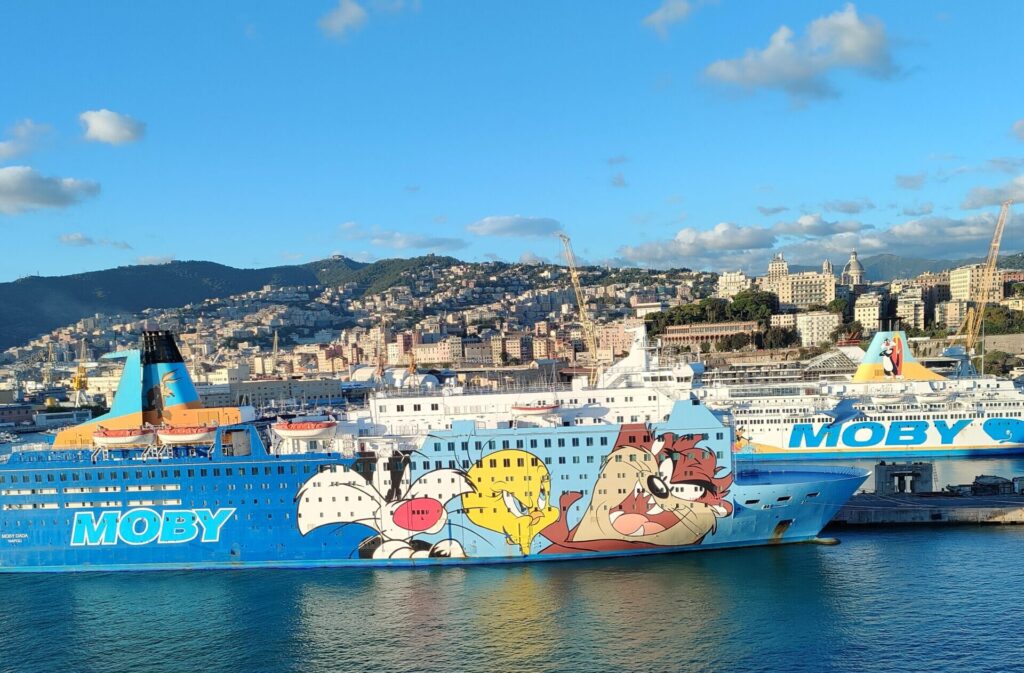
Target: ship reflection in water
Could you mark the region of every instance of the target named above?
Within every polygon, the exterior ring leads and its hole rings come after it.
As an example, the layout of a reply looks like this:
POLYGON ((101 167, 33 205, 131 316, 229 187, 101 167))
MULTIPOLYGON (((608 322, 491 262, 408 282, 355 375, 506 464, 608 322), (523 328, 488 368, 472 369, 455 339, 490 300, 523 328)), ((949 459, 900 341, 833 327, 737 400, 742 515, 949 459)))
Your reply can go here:
POLYGON ((973 670, 981 657, 995 670, 1008 670, 1020 663, 1016 632, 1024 616, 1024 586, 1017 565, 1024 529, 964 527, 941 531, 911 529, 843 533, 840 546, 797 545, 615 560, 466 568, 80 574, 49 576, 0 576, 0 671, 91 670, 232 671, 531 671, 764 671, 973 670))

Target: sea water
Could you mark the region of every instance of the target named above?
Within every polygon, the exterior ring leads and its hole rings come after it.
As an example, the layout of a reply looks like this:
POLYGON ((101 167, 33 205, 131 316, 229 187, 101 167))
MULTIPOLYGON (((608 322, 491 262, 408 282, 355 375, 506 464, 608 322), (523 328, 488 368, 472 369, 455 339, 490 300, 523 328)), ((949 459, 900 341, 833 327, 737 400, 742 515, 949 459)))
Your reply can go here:
POLYGON ((625 559, 410 570, 255 570, 0 576, 0 672, 172 672, 467 671, 918 671, 1021 670, 1024 658, 1019 632, 1024 621, 1023 527, 951 527, 842 532, 839 546, 803 544, 625 559))

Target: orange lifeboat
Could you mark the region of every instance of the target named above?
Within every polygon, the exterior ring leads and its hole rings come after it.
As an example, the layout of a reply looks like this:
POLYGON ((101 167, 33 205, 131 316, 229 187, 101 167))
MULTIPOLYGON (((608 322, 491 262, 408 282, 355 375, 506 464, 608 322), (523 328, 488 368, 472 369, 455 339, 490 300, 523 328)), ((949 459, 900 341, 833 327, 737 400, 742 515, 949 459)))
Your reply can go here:
POLYGON ((106 447, 148 446, 152 444, 156 434, 154 428, 108 429, 101 428, 92 434, 93 443, 97 446, 106 447))
POLYGON ((182 426, 180 427, 164 427, 157 430, 157 435, 161 443, 165 445, 200 444, 209 444, 213 442, 216 431, 216 426, 182 426))
POLYGON ((296 439, 311 440, 332 438, 335 434, 337 421, 281 421, 271 426, 273 431, 283 439, 296 439))

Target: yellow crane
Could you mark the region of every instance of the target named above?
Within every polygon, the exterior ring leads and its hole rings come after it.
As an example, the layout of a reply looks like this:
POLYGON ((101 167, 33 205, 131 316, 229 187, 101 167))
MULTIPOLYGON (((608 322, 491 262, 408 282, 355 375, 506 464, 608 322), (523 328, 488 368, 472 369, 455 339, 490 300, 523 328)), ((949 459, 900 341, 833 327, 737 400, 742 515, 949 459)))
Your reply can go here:
POLYGON ((1001 240, 1013 200, 1007 200, 1002 205, 991 242, 986 260, 982 267, 980 280, 976 297, 972 286, 969 290, 973 304, 969 307, 956 335, 956 339, 964 339, 964 347, 969 356, 977 344, 984 320, 986 306, 992 301, 997 277, 997 263, 1001 240))
POLYGON ((590 377, 591 383, 595 384, 598 377, 598 371, 597 367, 598 361, 596 328, 587 311, 586 299, 580 281, 578 269, 570 238, 565 234, 558 234, 563 244, 566 260, 570 276, 579 308, 581 325, 583 330, 584 344, 590 356, 592 368, 590 377))
POLYGON ((87 354, 86 341, 82 339, 78 355, 78 363, 76 371, 71 380, 71 387, 75 394, 75 406, 80 407, 85 406, 88 402, 87 397, 88 381, 88 377, 86 365, 87 354))

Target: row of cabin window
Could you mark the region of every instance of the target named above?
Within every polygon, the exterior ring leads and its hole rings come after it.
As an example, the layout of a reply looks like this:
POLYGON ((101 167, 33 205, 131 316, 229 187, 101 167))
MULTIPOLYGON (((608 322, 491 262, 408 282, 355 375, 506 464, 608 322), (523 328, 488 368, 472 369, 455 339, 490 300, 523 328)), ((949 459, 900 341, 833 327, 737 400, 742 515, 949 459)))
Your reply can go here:
MULTIPOLYGON (((69 481, 69 473, 58 473, 49 472, 45 474, 36 473, 31 475, 25 474, 21 475, 20 483, 27 483, 31 481, 37 483, 58 481, 63 482, 69 481)), ((150 470, 146 471, 138 470, 134 471, 134 479, 140 479, 147 478, 151 479, 160 478, 180 478, 183 470, 175 469, 173 470, 150 470)), ((101 471, 93 472, 87 472, 80 473, 74 472, 70 473, 70 481, 105 481, 105 473, 101 471)), ((212 476, 217 477, 221 476, 222 472, 221 468, 198 469, 199 477, 207 477, 212 471, 212 476)), ((224 476, 234 476, 236 469, 239 476, 245 476, 247 472, 245 467, 223 469, 224 476)), ((19 483, 18 475, 10 475, 9 483, 6 475, 0 474, 0 484, 11 483, 19 483)), ((260 467, 248 468, 248 474, 254 476, 260 474, 260 467)), ((301 473, 308 474, 312 473, 312 467, 308 464, 302 466, 301 473)), ((185 472, 189 478, 195 477, 198 470, 188 468, 185 472)), ((133 473, 128 471, 122 471, 120 480, 128 480, 133 473)), ((112 470, 109 474, 109 480, 113 481, 118 480, 118 472, 112 470)), ((293 474, 299 473, 298 466, 292 464, 287 472, 293 474)), ((280 465, 276 467, 276 474, 286 474, 285 466, 280 465)), ((264 467, 262 474, 270 476, 273 472, 273 467, 264 467)))
MULTIPOLYGON (((486 445, 490 446, 490 442, 475 441, 473 448, 477 451, 482 451, 486 445)), ((515 442, 515 448, 520 449, 526 448, 526 440, 518 439, 515 442)), ((501 449, 512 449, 511 440, 501 440, 501 449)), ((555 446, 562 448, 566 446, 566 438, 557 438, 555 446)), ((584 446, 594 446, 594 437, 584 437, 584 446)), ((551 448, 553 444, 553 439, 547 438, 542 440, 544 448, 551 448)), ((571 442, 571 447, 580 447, 580 437, 572 437, 571 442)), ((608 446, 608 436, 599 437, 599 446, 608 446)), ((531 449, 539 448, 537 439, 530 439, 528 443, 531 449)), ((459 444, 462 451, 469 451, 469 442, 463 441, 459 444)), ((454 452, 456 448, 456 442, 447 442, 447 450, 454 452)), ((439 453, 442 449, 441 442, 434 442, 434 451, 439 453)))

